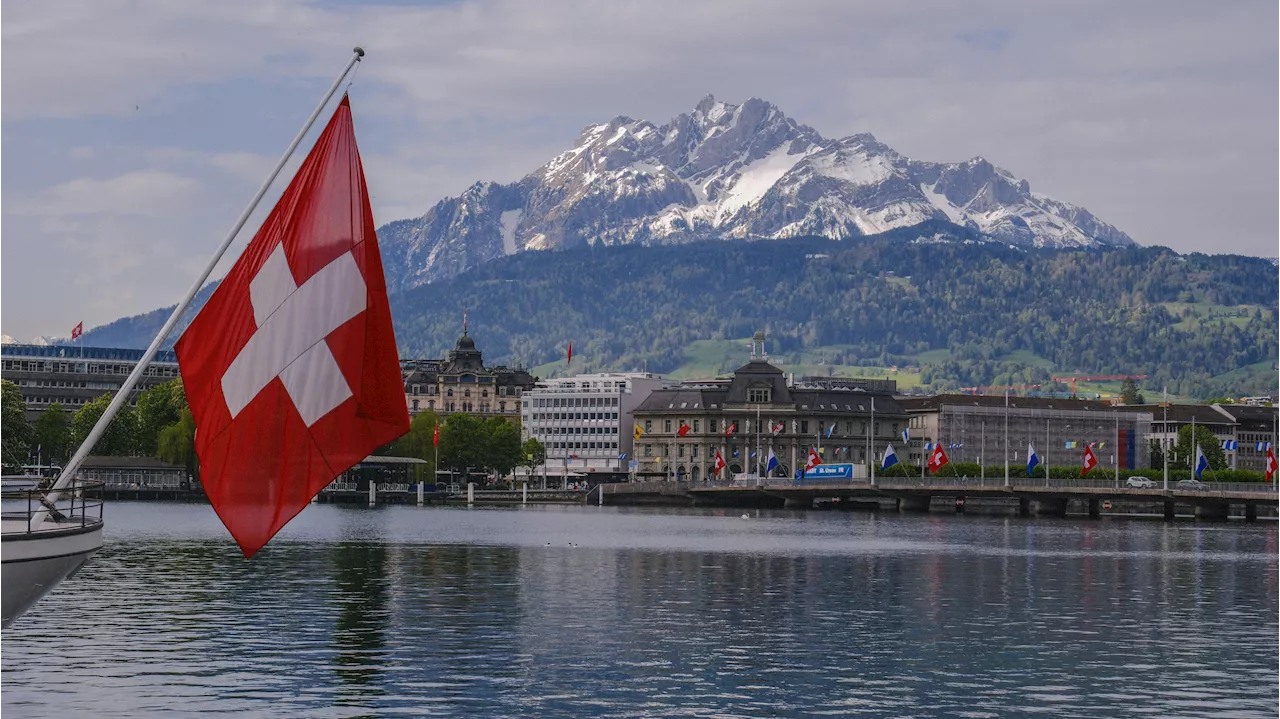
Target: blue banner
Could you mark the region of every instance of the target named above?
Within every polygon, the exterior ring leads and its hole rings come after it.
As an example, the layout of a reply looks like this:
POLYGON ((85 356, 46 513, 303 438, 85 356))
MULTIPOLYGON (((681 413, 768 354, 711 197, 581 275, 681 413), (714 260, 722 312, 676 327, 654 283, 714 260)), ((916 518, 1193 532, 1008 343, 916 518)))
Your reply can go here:
POLYGON ((804 473, 805 480, 828 479, 852 479, 854 475, 853 470, 854 464, 823 464, 815 467, 804 473))

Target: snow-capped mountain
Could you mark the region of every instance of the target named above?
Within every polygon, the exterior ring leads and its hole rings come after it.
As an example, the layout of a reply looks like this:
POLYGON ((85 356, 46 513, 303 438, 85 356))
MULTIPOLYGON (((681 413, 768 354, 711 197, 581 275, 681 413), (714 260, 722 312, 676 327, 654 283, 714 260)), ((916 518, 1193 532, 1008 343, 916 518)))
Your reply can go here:
POLYGON ((958 164, 912 161, 865 133, 832 141, 785 116, 776 106, 754 97, 737 106, 706 96, 693 110, 661 126, 623 116, 584 129, 575 145, 512 185, 477 183, 457 197, 442 200, 420 218, 389 223, 378 231, 390 288, 395 291, 453 275, 482 262, 520 251, 564 248, 585 244, 655 243, 724 238, 775 239, 803 235, 820 235, 837 239, 874 234, 931 220, 947 220, 1015 245, 1056 247, 1133 244, 1133 239, 1083 208, 1031 192, 1029 183, 979 157, 958 164))

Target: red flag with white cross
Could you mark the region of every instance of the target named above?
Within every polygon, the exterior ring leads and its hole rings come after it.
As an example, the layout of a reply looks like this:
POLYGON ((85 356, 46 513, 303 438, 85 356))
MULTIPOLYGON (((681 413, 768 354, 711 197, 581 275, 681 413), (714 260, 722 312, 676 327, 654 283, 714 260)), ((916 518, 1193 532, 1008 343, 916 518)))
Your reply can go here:
POLYGON ((409 420, 373 218, 354 134, 349 101, 345 96, 316 144, 261 228, 175 346, 186 393, 197 427, 195 440, 203 486, 216 512, 248 558, 257 552, 327 484, 379 447, 409 431, 409 420))
POLYGON ((727 466, 720 451, 718 448, 715 452, 715 460, 712 469, 713 474, 718 476, 721 471, 727 466))
POLYGON ((1269 442, 1266 449, 1265 469, 1265 482, 1271 482, 1277 469, 1277 459, 1269 442))
POLYGON ((945 465, 950 462, 941 444, 941 442, 934 445, 933 450, 928 459, 928 468, 930 472, 936 473, 945 465))
POLYGON ((1082 462, 1081 477, 1084 477, 1087 473, 1089 471, 1097 465, 1097 460, 1092 448, 1092 445, 1087 444, 1085 447, 1082 462))

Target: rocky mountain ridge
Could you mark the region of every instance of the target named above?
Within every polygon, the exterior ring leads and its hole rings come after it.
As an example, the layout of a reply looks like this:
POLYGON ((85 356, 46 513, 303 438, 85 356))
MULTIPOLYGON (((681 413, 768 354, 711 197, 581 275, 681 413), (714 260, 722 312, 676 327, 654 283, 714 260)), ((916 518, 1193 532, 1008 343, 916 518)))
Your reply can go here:
POLYGON ((573 146, 516 183, 477 182, 457 197, 443 199, 421 217, 389 223, 378 230, 391 291, 404 290, 454 275, 495 258, 529 250, 565 249, 588 244, 674 243, 711 239, 776 239, 813 235, 839 239, 875 234, 941 219, 975 230, 994 240, 1020 246, 1075 247, 1134 244, 1130 236, 1078 206, 1032 192, 1029 183, 979 157, 960 163, 927 162, 909 159, 865 133, 832 140, 793 120, 767 101, 752 98, 736 106, 707 95, 694 109, 661 126, 624 116, 585 128, 573 146))

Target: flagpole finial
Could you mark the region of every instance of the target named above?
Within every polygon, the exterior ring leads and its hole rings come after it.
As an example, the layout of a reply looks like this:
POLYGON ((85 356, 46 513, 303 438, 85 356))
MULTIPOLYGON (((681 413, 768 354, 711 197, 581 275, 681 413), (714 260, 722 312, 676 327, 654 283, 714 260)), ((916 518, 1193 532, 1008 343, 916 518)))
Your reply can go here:
POLYGON ((365 52, 362 47, 358 46, 353 47, 353 51, 359 58, 363 58, 365 52))

